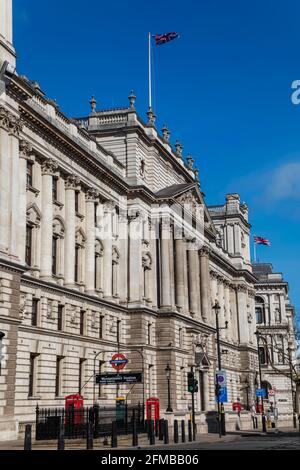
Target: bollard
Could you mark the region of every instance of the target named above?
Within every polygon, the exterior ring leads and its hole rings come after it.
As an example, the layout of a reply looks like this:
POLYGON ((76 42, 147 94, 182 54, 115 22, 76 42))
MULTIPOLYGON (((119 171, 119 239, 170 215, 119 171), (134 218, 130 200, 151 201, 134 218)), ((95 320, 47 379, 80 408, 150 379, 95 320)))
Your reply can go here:
POLYGON ((87 426, 87 430, 86 449, 88 450, 92 450, 93 448, 93 423, 90 421, 88 421, 87 426))
POLYGON ((164 440, 164 419, 160 419, 159 422, 159 440, 164 440))
POLYGON ((191 442, 192 442, 193 438, 192 437, 192 423, 190 419, 188 422, 188 441, 191 442))
POLYGON ((65 432, 63 419, 61 417, 59 428, 58 441, 57 450, 65 450, 65 432))
POLYGON ((154 420, 150 420, 150 434, 149 438, 150 440, 150 445, 155 445, 155 441, 154 426, 154 420))
POLYGON ((178 423, 178 420, 174 420, 174 443, 178 443, 179 441, 178 423))
POLYGON ((157 418, 155 421, 155 437, 158 438, 159 436, 159 421, 157 418))
POLYGON ((185 443, 186 442, 185 427, 185 420, 182 420, 181 423, 181 437, 182 443, 185 443))
POLYGON ((168 425, 168 421, 166 420, 164 420, 164 444, 169 444, 169 438, 168 425))
POLYGON ((32 441, 31 436, 32 426, 28 424, 28 425, 25 426, 25 430, 24 445, 24 450, 32 450, 32 441))
POLYGON ((111 443, 111 447, 114 448, 118 447, 117 436, 117 424, 115 420, 113 423, 112 421, 112 428, 111 443))
POLYGON ((133 432, 132 435, 132 446, 134 447, 138 446, 138 437, 137 428, 137 424, 136 420, 133 420, 132 427, 133 432))

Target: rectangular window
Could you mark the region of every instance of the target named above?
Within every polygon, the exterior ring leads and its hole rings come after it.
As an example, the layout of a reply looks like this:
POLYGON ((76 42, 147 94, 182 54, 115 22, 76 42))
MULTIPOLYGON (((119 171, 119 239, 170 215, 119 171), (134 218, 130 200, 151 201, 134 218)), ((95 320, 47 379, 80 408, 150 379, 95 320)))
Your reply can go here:
POLYGON ((58 241, 57 237, 53 237, 52 240, 52 273, 53 275, 57 275, 57 249, 58 241))
POLYGON ((31 325, 33 326, 37 326, 38 322, 39 304, 39 299, 33 298, 32 303, 32 312, 31 325))
POLYGON ((79 282, 79 254, 80 248, 81 247, 77 246, 75 248, 75 281, 76 283, 79 282))
POLYGON ((117 342, 119 345, 120 341, 120 336, 121 324, 121 320, 117 320, 117 342))
POLYGON ((27 174, 26 172, 27 178, 27 186, 32 187, 33 185, 33 163, 29 161, 27 161, 27 174))
POLYGON ((94 221, 96 227, 97 225, 97 221, 98 223, 97 216, 98 204, 95 204, 94 207, 94 221))
POLYGON ((56 363, 56 369, 55 388, 55 397, 60 397, 62 393, 62 389, 61 385, 62 379, 62 373, 63 357, 59 356, 57 356, 56 363))
POLYGON ((268 363, 267 358, 266 351, 264 347, 259 347, 259 360, 261 365, 266 365, 268 363))
POLYGON ((64 305, 60 305, 59 303, 58 307, 58 311, 57 326, 58 331, 62 331, 63 329, 63 323, 64 309, 64 305))
POLYGON ((29 375, 29 387, 28 396, 31 397, 35 396, 36 392, 36 376, 35 378, 36 372, 36 367, 37 355, 32 353, 30 355, 29 375))
POLYGON ((80 335, 84 335, 85 333, 85 312, 86 311, 82 310, 80 312, 80 335))
POLYGON ((105 317, 101 316, 99 318, 99 339, 103 339, 103 324, 104 318, 105 317))
POLYGON ((26 227, 26 237, 25 256, 25 261, 28 266, 31 266, 32 264, 32 235, 33 227, 27 224, 26 227))
POLYGON ((79 394, 81 394, 82 390, 82 388, 84 384, 83 379, 84 381, 84 367, 85 359, 81 358, 79 360, 79 381, 78 386, 79 394))
MULTIPOLYGON (((101 375, 103 371, 103 365, 104 365, 103 361, 99 361, 99 374, 101 375)), ((101 397, 102 395, 102 387, 100 383, 99 382, 98 391, 98 397, 101 397)))
POLYGON ((58 179, 54 177, 52 179, 52 196, 53 202, 56 202, 58 199, 58 179))
POLYGON ((151 343, 151 323, 148 323, 147 328, 147 342, 149 346, 151 343))
POLYGON ((80 194, 77 190, 75 193, 75 212, 78 213, 79 213, 79 194, 80 194))

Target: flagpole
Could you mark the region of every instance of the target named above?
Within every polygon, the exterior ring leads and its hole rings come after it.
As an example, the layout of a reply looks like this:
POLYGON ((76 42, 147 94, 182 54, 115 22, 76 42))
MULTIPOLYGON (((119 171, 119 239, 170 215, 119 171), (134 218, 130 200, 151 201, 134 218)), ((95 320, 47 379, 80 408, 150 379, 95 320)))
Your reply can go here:
POLYGON ((149 31, 148 36, 148 68, 149 74, 148 78, 149 84, 149 109, 152 109, 152 78, 151 59, 151 34, 149 31))
POLYGON ((256 243, 254 240, 254 263, 256 263, 256 243))

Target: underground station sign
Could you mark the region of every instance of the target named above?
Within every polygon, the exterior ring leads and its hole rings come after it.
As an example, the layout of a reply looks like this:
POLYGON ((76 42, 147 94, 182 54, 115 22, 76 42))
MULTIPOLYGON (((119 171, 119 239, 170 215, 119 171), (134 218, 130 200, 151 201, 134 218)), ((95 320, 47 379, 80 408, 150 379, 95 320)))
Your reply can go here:
POLYGON ((124 355, 120 353, 115 353, 110 361, 111 366, 116 370, 118 371, 124 369, 128 362, 128 360, 124 355))
POLYGON ((128 372, 124 373, 112 373, 100 374, 96 375, 96 384, 104 385, 117 384, 130 384, 141 383, 142 381, 142 373, 140 372, 128 372))

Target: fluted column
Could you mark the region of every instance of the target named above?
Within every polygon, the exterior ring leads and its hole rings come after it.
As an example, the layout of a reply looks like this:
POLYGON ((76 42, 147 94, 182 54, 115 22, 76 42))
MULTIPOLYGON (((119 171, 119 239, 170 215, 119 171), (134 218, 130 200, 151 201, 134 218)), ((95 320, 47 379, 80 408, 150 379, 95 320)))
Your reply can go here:
POLYGON ((161 298, 161 307, 167 309, 171 308, 170 268, 170 252, 169 248, 170 240, 170 222, 168 218, 162 220, 161 227, 161 283, 162 287, 161 298))
POLYGON ((237 305, 237 301, 236 288, 234 284, 230 284, 230 297, 231 313, 230 320, 232 336, 233 340, 235 343, 239 341, 239 331, 238 327, 239 325, 238 320, 237 305))
POLYGON ((152 307, 157 307, 157 268, 158 270, 157 263, 157 252, 156 254, 157 249, 156 224, 151 222, 150 225, 150 250, 152 258, 152 264, 150 273, 151 285, 151 289, 150 296, 152 300, 152 307))
POLYGON ((91 293, 95 293, 95 205, 97 196, 97 192, 91 189, 87 191, 86 196, 86 238, 86 250, 85 248, 86 260, 85 266, 86 272, 85 278, 86 288, 86 292, 91 293))
POLYGON ((17 250, 18 225, 19 221, 19 205, 20 201, 19 199, 20 189, 19 185, 14 183, 19 181, 19 134, 22 128, 21 119, 13 115, 10 120, 10 126, 9 130, 10 140, 10 189, 10 234, 9 249, 11 256, 18 259, 17 250))
POLYGON ((192 247, 187 250, 188 258, 188 273, 190 296, 190 313, 193 315, 198 315, 199 311, 198 300, 199 295, 198 292, 198 280, 197 265, 198 251, 192 247))
POLYGON ((247 287, 241 284, 237 286, 237 298, 238 316, 239 320, 240 338, 240 342, 243 344, 247 344, 249 340, 248 326, 247 311, 247 301, 246 297, 247 293, 247 287))
POLYGON ((75 175, 71 175, 67 177, 65 184, 65 211, 66 217, 65 250, 66 255, 65 258, 65 285, 68 287, 73 287, 75 283, 75 237, 76 225, 75 202, 75 192, 79 184, 79 179, 75 175))
POLYGON ((0 169, 1 167, 0 176, 0 253, 8 256, 9 244, 9 197, 10 193, 9 189, 10 179, 10 174, 8 153, 9 145, 9 130, 10 114, 4 107, 0 106, 0 169))
POLYGON ((184 250, 182 234, 182 227, 175 227, 175 270, 176 286, 175 291, 176 293, 175 300, 178 311, 182 312, 184 305, 185 301, 184 282, 183 258, 184 254, 184 250))
POLYGON ((203 321, 207 323, 211 317, 210 289, 209 258, 209 248, 205 246, 200 250, 200 271, 201 293, 201 312, 203 321))
MULTIPOLYGON (((19 164, 19 214, 18 219, 17 242, 17 251, 18 257, 21 263, 25 265, 25 254, 26 232, 26 220, 27 198, 26 185, 27 163, 28 160, 32 151, 31 145, 27 141, 23 140, 20 141, 19 164)), ((34 242, 34 248, 36 245, 34 242)))
POLYGON ((42 209, 41 232, 41 272, 41 278, 48 280, 52 278, 52 246, 53 224, 53 213, 52 190, 52 178, 57 169, 57 164, 54 160, 50 159, 43 162, 42 169, 42 209))
POLYGON ((111 201, 104 203, 103 232, 103 245, 104 249, 103 256, 103 268, 104 272, 103 283, 103 297, 107 299, 111 299, 113 295, 112 290, 112 227, 112 212, 115 208, 115 204, 111 201))

